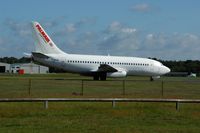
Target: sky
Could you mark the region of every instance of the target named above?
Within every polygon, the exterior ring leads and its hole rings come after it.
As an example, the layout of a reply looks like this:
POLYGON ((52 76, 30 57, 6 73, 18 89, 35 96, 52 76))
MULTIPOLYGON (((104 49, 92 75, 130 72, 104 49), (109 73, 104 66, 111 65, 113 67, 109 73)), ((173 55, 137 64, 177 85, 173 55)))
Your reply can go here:
POLYGON ((56 44, 59 48, 68 53, 81 54, 89 54, 108 55, 125 56, 148 57, 156 58, 164 60, 200 60, 200 54, 200 1, 198 0, 50 0, 15 0, 0 0, 0 53, 0 57, 11 56, 20 58, 24 56, 23 52, 30 53, 35 50, 34 45, 34 40, 32 34, 31 21, 38 21, 56 44))

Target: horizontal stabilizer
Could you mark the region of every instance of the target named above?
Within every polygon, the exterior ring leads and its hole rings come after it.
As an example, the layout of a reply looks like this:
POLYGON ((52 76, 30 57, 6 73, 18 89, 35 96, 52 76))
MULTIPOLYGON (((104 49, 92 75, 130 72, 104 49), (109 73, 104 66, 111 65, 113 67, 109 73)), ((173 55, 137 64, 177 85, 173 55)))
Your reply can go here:
POLYGON ((41 53, 32 52, 33 57, 39 58, 48 59, 49 57, 48 56, 41 53))
POLYGON ((32 54, 30 53, 23 53, 24 57, 27 58, 32 58, 32 54))

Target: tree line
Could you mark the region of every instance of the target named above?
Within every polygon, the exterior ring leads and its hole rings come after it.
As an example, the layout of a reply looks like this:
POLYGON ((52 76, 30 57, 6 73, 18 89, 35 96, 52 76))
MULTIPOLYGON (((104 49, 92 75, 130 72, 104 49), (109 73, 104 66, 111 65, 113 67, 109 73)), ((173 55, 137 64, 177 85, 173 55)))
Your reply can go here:
POLYGON ((1 59, 0 57, 0 62, 11 64, 18 63, 30 63, 31 61, 31 59, 29 58, 21 57, 23 58, 9 57, 2 57, 1 59))
POLYGON ((198 60, 194 60, 178 61, 170 61, 166 60, 168 61, 156 59, 157 58, 151 58, 158 61, 160 61, 164 65, 170 68, 172 72, 188 72, 188 74, 191 73, 195 73, 199 74, 200 72, 200 61, 198 60))
MULTIPOLYGON (((163 65, 164 65, 170 68, 172 72, 182 72, 195 73, 199 74, 200 72, 200 61, 198 60, 194 60, 178 61, 169 61, 161 60, 154 58, 150 58, 156 60, 157 60, 163 63, 163 65)), ((0 62, 12 64, 15 63, 30 63, 32 59, 23 57, 22 58, 10 57, 2 57, 1 59, 0 57, 0 62)), ((57 69, 51 68, 50 69, 53 73, 55 70, 58 71, 57 69)))

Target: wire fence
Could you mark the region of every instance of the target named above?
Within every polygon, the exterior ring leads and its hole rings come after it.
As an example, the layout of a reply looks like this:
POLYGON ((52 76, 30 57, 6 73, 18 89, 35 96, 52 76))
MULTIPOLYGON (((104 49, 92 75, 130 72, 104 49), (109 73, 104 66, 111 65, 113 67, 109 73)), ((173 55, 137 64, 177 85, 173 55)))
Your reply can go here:
POLYGON ((139 98, 195 98, 200 98, 200 81, 165 81, 159 80, 151 82, 146 80, 116 80, 98 81, 79 79, 33 79, 29 78, 27 79, 23 79, 0 79, 0 98, 7 98, 30 97, 39 97, 43 98, 50 97, 56 97, 60 98, 67 97, 116 97, 139 98))

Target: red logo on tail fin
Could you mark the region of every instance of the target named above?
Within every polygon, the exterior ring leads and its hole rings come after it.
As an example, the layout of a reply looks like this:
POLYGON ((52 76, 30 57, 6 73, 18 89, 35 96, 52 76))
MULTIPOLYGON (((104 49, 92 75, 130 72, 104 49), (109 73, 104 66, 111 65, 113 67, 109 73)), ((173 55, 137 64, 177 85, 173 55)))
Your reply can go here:
POLYGON ((50 40, 43 30, 40 26, 41 25, 37 24, 36 27, 46 42, 48 43, 50 40))

